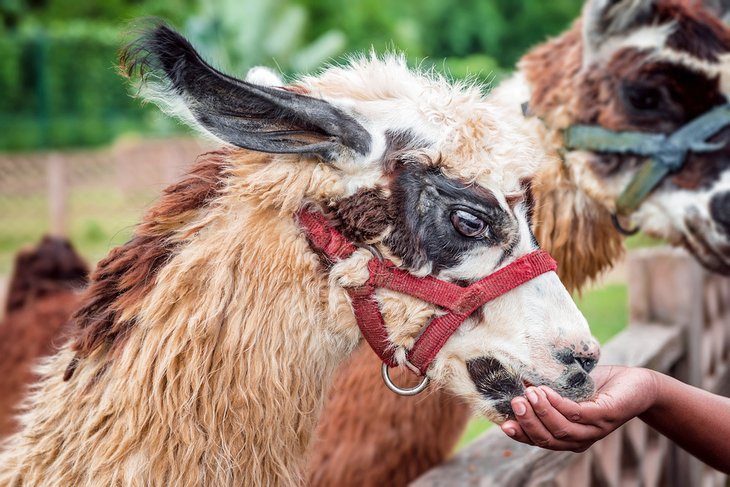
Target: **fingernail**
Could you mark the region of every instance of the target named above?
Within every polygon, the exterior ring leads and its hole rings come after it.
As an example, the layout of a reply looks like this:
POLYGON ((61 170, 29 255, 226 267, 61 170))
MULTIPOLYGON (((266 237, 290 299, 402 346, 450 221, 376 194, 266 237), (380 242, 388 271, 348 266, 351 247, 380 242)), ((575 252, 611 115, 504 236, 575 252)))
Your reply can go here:
POLYGON ((513 410, 515 414, 515 415, 520 416, 524 415, 526 412, 526 406, 521 401, 517 401, 513 406, 513 410))
POLYGON ((531 389, 529 389, 526 393, 527 398, 533 405, 537 404, 538 400, 538 397, 535 391, 531 389))
POLYGON ((508 436, 513 437, 516 435, 516 431, 514 429, 510 428, 504 428, 503 430, 508 436))

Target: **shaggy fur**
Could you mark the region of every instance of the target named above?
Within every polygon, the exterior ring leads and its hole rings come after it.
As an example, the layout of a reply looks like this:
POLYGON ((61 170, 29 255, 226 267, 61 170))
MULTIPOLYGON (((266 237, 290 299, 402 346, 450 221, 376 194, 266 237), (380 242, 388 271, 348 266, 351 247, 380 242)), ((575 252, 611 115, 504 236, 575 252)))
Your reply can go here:
POLYGON ((64 342, 69 331, 68 327, 69 317, 81 300, 76 290, 86 284, 88 270, 86 265, 65 238, 46 236, 35 248, 22 251, 16 256, 13 276, 9 285, 8 309, 5 318, 0 323, 0 439, 18 428, 14 418, 15 410, 28 386, 36 377, 32 367, 38 359, 48 355, 64 342))
MULTIPOLYGON (((583 70, 584 54, 583 21, 579 20, 566 33, 535 48, 520 61, 520 73, 494 91, 491 100, 498 104, 528 132, 538 133, 550 159, 531 181, 533 198, 533 229, 538 242, 557 259, 561 279, 569 290, 578 291, 624 255, 623 238, 615 229, 611 221, 612 200, 594 179, 580 178, 580 173, 569 169, 563 162, 562 133, 545 130, 545 124, 563 128, 573 122, 600 123, 611 128, 621 128, 614 111, 617 90, 599 86, 611 77, 611 69, 619 73, 637 60, 631 57, 637 51, 629 51, 606 71, 583 70), (529 100, 530 119, 523 117, 519 104, 529 100)), ((362 348, 336 380, 317 432, 317 439, 308 468, 310 485, 315 487, 341 485, 378 485, 405 486, 424 472, 446 460, 462 433, 470 414, 469 409, 454 407, 452 395, 439 392, 414 399, 399 397, 386 389, 378 372, 378 360, 362 348)), ((649 9, 651 15, 635 17, 633 21, 652 23, 676 19, 674 29, 656 33, 672 49, 683 49, 700 59, 715 60, 727 49, 728 31, 701 9, 686 10, 686 3, 669 0, 649 9)), ((676 75, 664 79, 675 90, 691 88, 697 91, 691 98, 699 108, 688 108, 690 118, 718 101, 717 82, 703 78, 689 79, 676 75)), ((692 164, 674 176, 674 184, 693 191, 701 187, 700 178, 708 178, 708 164, 701 170, 692 164)), ((620 5, 611 25, 596 26, 607 36, 624 21, 625 5, 620 5)), ((612 165, 595 168, 608 174, 627 170, 616 157, 612 165)), ((664 121, 655 119, 647 121, 650 129, 664 121)), ((646 45, 658 39, 637 39, 646 45)), ((668 68, 655 65, 654 71, 668 68)), ((716 154, 716 161, 726 160, 716 154)))

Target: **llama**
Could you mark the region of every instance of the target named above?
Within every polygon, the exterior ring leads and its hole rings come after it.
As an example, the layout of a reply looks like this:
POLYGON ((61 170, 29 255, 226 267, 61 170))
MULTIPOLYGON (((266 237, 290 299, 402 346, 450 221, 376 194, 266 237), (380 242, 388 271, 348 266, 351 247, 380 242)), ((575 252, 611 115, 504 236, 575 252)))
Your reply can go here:
POLYGON ((21 251, 15 258, 13 275, 10 281, 5 317, 0 322, 0 439, 18 428, 14 418, 14 411, 27 387, 35 379, 32 366, 38 358, 49 355, 63 340, 68 331, 65 325, 79 302, 78 290, 86 284, 88 269, 85 263, 65 238, 45 236, 36 247, 21 251))
POLYGON ((66 293, 83 287, 86 283, 89 270, 87 265, 68 240, 62 237, 52 236, 47 235, 33 248, 22 250, 17 254, 14 263, 14 269, 8 288, 5 312, 7 314, 28 307, 49 296, 66 293))
POLYGON ((0 458, 0 485, 35 485, 51 479, 59 485, 291 485, 301 483, 304 459, 330 377, 364 337, 372 341, 386 363, 414 367, 436 386, 443 386, 490 418, 505 419, 510 400, 526 381, 547 382, 574 399, 589 397, 594 388, 588 374, 600 353, 586 323, 530 233, 523 182, 534 173, 540 152, 487 104, 478 87, 451 83, 436 76, 410 71, 399 57, 356 59, 283 87, 260 86, 224 75, 207 65, 186 40, 163 24, 151 27, 121 55, 127 73, 139 70, 147 97, 229 145, 200 159, 185 180, 167 189, 127 244, 113 250, 95 269, 81 307, 73 316, 78 335, 42 366, 42 377, 25 404, 21 430, 4 441, 0 458))
MULTIPOLYGON (((730 49, 730 29, 708 14, 685 3, 668 0, 614 1, 591 0, 585 7, 583 18, 563 35, 534 49, 519 63, 519 72, 489 95, 528 135, 537 131, 548 152, 548 162, 531 182, 534 201, 534 231, 540 244, 558 258, 560 278, 569 289, 578 290, 623 255, 622 235, 614 230, 611 215, 616 209, 615 202, 638 165, 634 157, 567 152, 563 163, 563 136, 547 127, 565 127, 577 123, 598 123, 612 129, 671 132, 713 106, 728 101, 727 53, 730 49), (621 107, 625 90, 638 80, 646 80, 644 95, 666 97, 669 93, 690 94, 696 84, 702 99, 679 98, 682 117, 667 117, 658 107, 640 114, 621 107), (529 109, 526 118, 521 108, 525 101, 529 109)), ((462 434, 471 412, 445 390, 415 398, 401 398, 391 393, 372 372, 379 363, 369 350, 358 351, 336 378, 318 428, 308 467, 309 484, 316 487, 350 485, 405 485, 447 458, 462 434)), ((705 265, 727 274, 730 250, 728 244, 730 213, 728 147, 710 153, 691 155, 687 165, 654 191, 634 216, 644 230, 688 247, 705 265)), ((724 130, 715 140, 727 140, 730 130, 724 130)), ((412 380, 404 370, 398 381, 412 380)))

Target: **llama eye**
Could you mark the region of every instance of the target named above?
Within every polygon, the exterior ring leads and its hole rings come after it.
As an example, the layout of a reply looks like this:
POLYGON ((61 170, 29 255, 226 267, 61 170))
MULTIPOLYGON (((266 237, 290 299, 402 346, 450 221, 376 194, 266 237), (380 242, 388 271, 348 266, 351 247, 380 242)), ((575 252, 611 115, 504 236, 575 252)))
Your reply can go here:
POLYGON ((663 99, 663 95, 660 89, 654 87, 644 86, 639 87, 633 87, 626 91, 626 98, 632 107, 637 110, 655 110, 659 108, 663 99))
POLYGON ((483 237, 487 229, 487 225, 485 221, 473 214, 463 210, 454 210, 450 216, 451 222, 454 227, 461 235, 472 238, 483 237))

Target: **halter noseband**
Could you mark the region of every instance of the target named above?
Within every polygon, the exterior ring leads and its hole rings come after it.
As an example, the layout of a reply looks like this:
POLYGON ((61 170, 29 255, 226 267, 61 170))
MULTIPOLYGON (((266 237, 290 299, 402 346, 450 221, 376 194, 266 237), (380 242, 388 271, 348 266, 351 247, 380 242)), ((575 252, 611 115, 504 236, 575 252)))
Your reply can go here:
POLYGON ((608 130, 599 126, 579 125, 570 126, 565 133, 565 147, 571 150, 576 149, 619 154, 634 154, 648 158, 620 195, 616 202, 616 213, 614 217, 614 224, 625 233, 630 233, 622 229, 618 222, 618 215, 628 215, 635 211, 657 185, 668 175, 681 169, 686 163, 687 155, 690 151, 698 153, 715 151, 723 147, 725 143, 708 143, 707 139, 718 133, 722 129, 730 125, 730 104, 724 104, 706 112, 678 129, 670 135, 629 131, 619 132, 608 130))
MULTIPOLYGON (((417 277, 397 267, 394 263, 375 254, 368 262, 369 278, 363 285, 347 288, 359 329, 367 342, 383 363, 383 376, 387 386, 401 395, 414 395, 424 389, 428 382, 425 372, 447 340, 474 311, 489 301, 547 272, 555 271, 557 264, 545 250, 536 250, 518 259, 477 282, 465 287, 430 276, 417 277), (396 367, 395 351, 397 347, 390 339, 374 293, 379 287, 406 294, 445 309, 447 313, 434 319, 428 324, 407 354, 406 364, 411 371, 425 379, 414 389, 401 389, 393 384, 388 375, 388 367, 396 367)), ((299 210, 297 217, 307 236, 310 246, 329 266, 351 256, 358 248, 331 225, 324 215, 314 209, 307 207, 299 210)))

